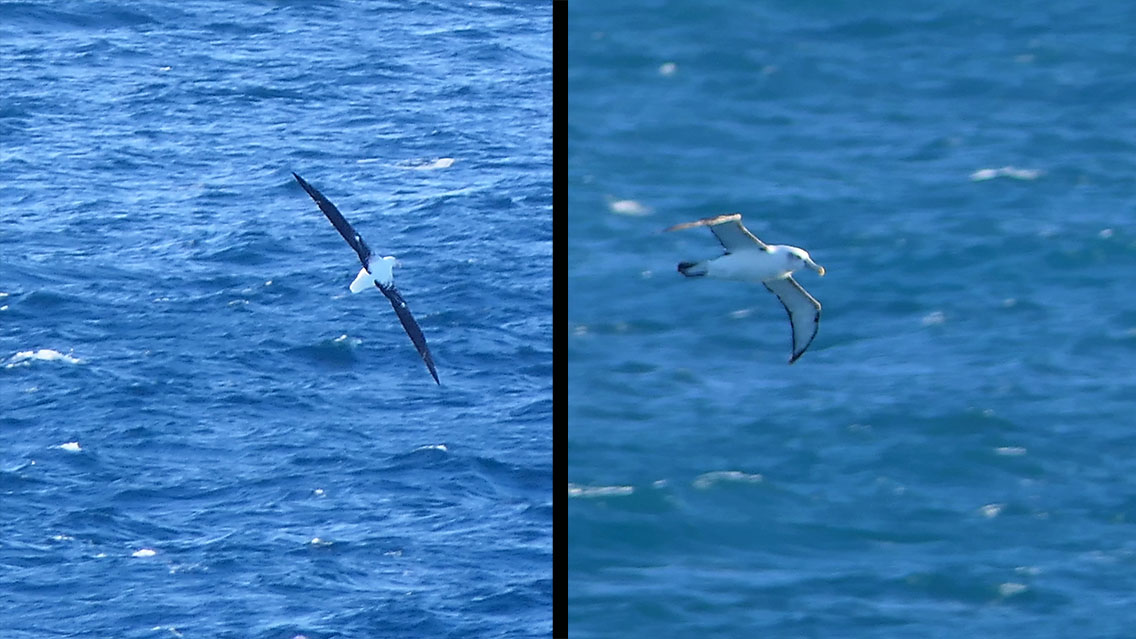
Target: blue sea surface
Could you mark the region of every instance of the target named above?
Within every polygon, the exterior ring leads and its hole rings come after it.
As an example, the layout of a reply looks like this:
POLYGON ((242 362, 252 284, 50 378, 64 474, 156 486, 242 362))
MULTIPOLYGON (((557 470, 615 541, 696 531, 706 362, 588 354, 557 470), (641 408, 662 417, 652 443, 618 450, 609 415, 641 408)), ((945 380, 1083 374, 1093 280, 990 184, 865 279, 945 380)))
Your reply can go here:
POLYGON ((1050 3, 785 1, 603 2, 570 3, 568 91, 569 626, 572 637, 1131 637, 1136 611, 1136 4, 1062 0, 1050 3), (706 228, 660 233, 671 224, 736 211, 762 240, 805 247, 828 274, 804 271, 796 279, 824 305, 817 338, 791 367, 786 311, 760 285, 681 277, 675 263, 716 257, 722 250, 706 228))
POLYGON ((218 638, 435 637, 541 637, 551 630, 551 254, 551 10, 549 2, 143 1, 0 2, 0 534, 0 636, 9 639, 56 637, 218 638), (382 293, 348 291, 359 259, 290 175, 294 170, 330 197, 375 251, 401 260, 394 277, 432 349, 442 383, 436 386, 382 293))

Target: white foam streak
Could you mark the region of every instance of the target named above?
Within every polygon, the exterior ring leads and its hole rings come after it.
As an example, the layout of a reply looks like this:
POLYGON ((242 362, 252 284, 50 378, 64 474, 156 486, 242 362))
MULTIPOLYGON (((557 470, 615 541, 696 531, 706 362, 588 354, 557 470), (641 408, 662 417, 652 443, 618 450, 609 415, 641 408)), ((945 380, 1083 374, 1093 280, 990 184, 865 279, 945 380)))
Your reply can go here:
POLYGON ((17 353, 11 357, 5 367, 10 368, 23 365, 24 366, 30 365, 32 361, 56 361, 71 364, 79 364, 83 362, 80 359, 51 349, 41 349, 33 351, 22 351, 17 353))
POLYGON ((569 484, 568 489, 568 496, 575 498, 587 498, 604 497, 627 496, 633 494, 634 490, 633 486, 582 486, 573 484, 569 484))
POLYGON ((718 483, 760 483, 765 480, 761 474, 751 474, 738 471, 714 471, 700 475, 693 480, 693 487, 700 489, 707 489, 718 483))
POLYGON ((651 213, 651 208, 637 201, 628 199, 617 199, 609 197, 607 203, 611 212, 622 215, 633 216, 645 216, 651 213))
POLYGON ((1035 180, 1042 174, 1042 170, 1032 169, 1023 169, 1010 166, 1006 166, 998 168, 991 168, 983 169, 973 172, 970 176, 971 181, 984 181, 1000 177, 1006 177, 1021 180, 1035 180))

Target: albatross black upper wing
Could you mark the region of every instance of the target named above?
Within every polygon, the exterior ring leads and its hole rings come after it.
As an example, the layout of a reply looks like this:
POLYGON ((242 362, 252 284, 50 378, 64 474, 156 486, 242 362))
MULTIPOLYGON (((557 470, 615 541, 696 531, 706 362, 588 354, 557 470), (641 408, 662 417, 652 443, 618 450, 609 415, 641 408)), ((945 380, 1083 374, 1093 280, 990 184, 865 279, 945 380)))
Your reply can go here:
POLYGON ((320 209, 354 250, 355 250, 364 266, 369 268, 369 262, 371 251, 362 238, 347 221, 331 201, 297 174, 293 171, 293 175, 298 182, 317 204, 320 209))
POLYGON ((407 334, 408 334, 426 365, 435 382, 440 385, 440 383, 431 354, 422 331, 413 317, 406 303, 394 285, 384 286, 376 281, 376 285, 389 300, 407 334))

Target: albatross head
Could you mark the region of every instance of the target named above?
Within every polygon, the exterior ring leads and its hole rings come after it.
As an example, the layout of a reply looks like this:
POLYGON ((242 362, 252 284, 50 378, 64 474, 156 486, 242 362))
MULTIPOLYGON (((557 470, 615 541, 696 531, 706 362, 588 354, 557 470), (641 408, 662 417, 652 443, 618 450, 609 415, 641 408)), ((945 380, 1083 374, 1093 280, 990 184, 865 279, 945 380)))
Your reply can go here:
POLYGON ((796 247, 786 247, 787 257, 790 264, 790 270, 794 271, 803 266, 813 269, 821 276, 825 276, 825 268, 817 264, 810 256, 807 251, 796 247))

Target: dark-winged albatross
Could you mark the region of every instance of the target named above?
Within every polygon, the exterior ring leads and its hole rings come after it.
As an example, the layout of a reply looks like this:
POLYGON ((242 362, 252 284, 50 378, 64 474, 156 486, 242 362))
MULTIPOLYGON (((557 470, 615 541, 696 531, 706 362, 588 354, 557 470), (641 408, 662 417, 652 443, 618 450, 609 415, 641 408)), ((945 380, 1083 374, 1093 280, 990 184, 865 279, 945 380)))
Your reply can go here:
POLYGON ((700 226, 708 226, 725 249, 725 254, 717 258, 700 262, 679 262, 678 271, 687 277, 708 277, 749 282, 759 282, 777 296, 788 312, 792 334, 792 353, 789 363, 793 363, 804 353, 815 337, 819 324, 821 305, 793 279, 792 273, 803 267, 811 268, 823 276, 826 270, 814 262, 806 251, 797 247, 765 244, 746 229, 741 222, 741 214, 735 213, 706 218, 669 227, 666 232, 700 226))
POLYGON ((357 293, 367 288, 372 283, 387 297, 399 318, 403 327, 411 339, 436 383, 440 383, 425 337, 393 281, 393 268, 397 259, 392 256, 373 256, 372 252, 363 239, 345 219, 333 203, 297 174, 293 172, 295 179, 317 204, 320 209, 357 254, 362 263, 363 267, 348 288, 353 293, 357 293))

